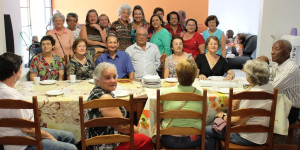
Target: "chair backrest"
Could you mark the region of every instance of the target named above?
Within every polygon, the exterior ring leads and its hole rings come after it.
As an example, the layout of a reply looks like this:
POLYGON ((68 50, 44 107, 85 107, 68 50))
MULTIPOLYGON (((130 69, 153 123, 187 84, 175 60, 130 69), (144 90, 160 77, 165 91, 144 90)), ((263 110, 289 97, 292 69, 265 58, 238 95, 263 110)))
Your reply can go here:
POLYGON ((130 149, 133 150, 134 148, 134 128, 133 117, 134 115, 132 109, 133 111, 133 96, 134 95, 130 94, 130 100, 118 99, 98 99, 92 100, 88 102, 83 103, 83 99, 81 95, 79 98, 80 113, 81 135, 82 149, 85 150, 87 146, 114 143, 130 142, 130 149), (130 112, 130 116, 128 120, 128 118, 112 117, 106 117, 96 118, 86 121, 84 119, 84 109, 95 109, 109 107, 119 107, 122 106, 129 108, 130 112), (85 133, 85 128, 94 127, 114 126, 115 125, 130 125, 130 134, 128 135, 115 134, 109 135, 101 135, 87 139, 86 140, 85 133))
POLYGON ((206 121, 207 105, 206 107, 207 101, 207 91, 205 88, 203 91, 203 96, 196 94, 188 92, 168 93, 169 94, 160 95, 160 91, 158 88, 157 93, 157 124, 156 149, 160 149, 160 135, 202 135, 201 140, 201 149, 205 150, 205 131, 206 121), (161 101, 197 101, 202 102, 202 113, 190 110, 172 110, 161 112, 161 108, 160 107, 161 101), (166 118, 176 118, 197 119, 202 119, 202 128, 201 130, 190 127, 168 127, 164 129, 160 129, 160 120, 166 118))
POLYGON ((161 78, 164 79, 165 67, 165 62, 167 55, 163 55, 161 56, 162 58, 162 74, 161 78))
POLYGON ((36 145, 38 150, 42 150, 42 145, 41 140, 42 142, 40 126, 39 113, 38 107, 37 98, 38 97, 34 96, 32 101, 34 101, 32 103, 22 100, 2 99, 0 101, 0 109, 32 109, 34 113, 34 121, 18 118, 1 118, 0 121, 0 127, 4 127, 23 128, 34 128, 35 130, 35 138, 24 136, 8 136, 0 137, 0 144, 7 145, 36 145))
POLYGON ((278 89, 274 88, 273 94, 267 92, 261 91, 246 91, 234 94, 233 93, 233 88, 230 88, 229 97, 229 104, 227 116, 226 132, 225 137, 225 148, 228 149, 230 140, 229 135, 230 137, 230 133, 263 133, 267 132, 268 134, 268 138, 266 144, 268 148, 268 150, 271 150, 273 145, 273 139, 274 123, 276 107, 278 89), (240 100, 244 99, 251 100, 271 100, 272 102, 270 111, 265 109, 259 108, 253 108, 243 109, 233 110, 232 112, 232 100, 236 100, 234 99, 240 99, 240 100), (269 117, 270 119, 269 123, 269 127, 268 127, 261 125, 255 124, 247 125, 245 124, 232 126, 231 120, 231 116, 252 117, 269 117))
POLYGON ((250 57, 256 49, 257 47, 257 35, 247 34, 245 34, 245 38, 244 47, 243 56, 248 56, 250 57))

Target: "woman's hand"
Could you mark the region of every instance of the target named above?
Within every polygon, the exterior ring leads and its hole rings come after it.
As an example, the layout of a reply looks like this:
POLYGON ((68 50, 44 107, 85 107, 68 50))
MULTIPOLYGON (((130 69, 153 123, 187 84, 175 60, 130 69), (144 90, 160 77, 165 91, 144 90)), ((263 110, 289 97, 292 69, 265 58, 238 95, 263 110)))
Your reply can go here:
POLYGON ((99 32, 100 30, 101 29, 99 24, 90 24, 90 28, 91 27, 98 30, 99 32))
POLYGON ((208 79, 205 75, 201 74, 199 76, 199 80, 207 80, 208 79))
POLYGON ((221 118, 223 117, 224 112, 221 112, 217 114, 216 117, 221 118))
POLYGON ((232 80, 232 77, 227 75, 228 76, 224 77, 224 80, 232 80))

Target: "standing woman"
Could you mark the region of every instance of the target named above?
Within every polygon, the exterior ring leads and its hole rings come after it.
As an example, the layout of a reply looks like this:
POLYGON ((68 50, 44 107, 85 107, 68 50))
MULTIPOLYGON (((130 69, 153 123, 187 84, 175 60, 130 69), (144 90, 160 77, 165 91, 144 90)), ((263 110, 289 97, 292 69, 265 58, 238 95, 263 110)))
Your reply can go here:
MULTIPOLYGON (((226 38, 223 31, 219 29, 215 28, 219 25, 219 22, 216 16, 214 15, 210 15, 212 16, 208 16, 205 22, 205 24, 208 28, 207 30, 203 32, 203 37, 205 41, 206 41, 208 37, 213 35, 217 37, 219 38, 217 39, 221 42, 221 46, 218 49, 217 54, 223 56, 225 59, 226 57, 226 47, 225 49, 226 42, 226 38)), ((207 48, 205 52, 206 54, 207 50, 207 48)))
POLYGON ((170 47, 170 43, 171 43, 172 36, 168 31, 168 30, 164 28, 163 22, 161 17, 157 15, 152 15, 150 22, 150 30, 153 31, 152 35, 150 39, 150 42, 155 44, 157 45, 159 49, 161 54, 165 53, 168 56, 172 54, 170 47))
POLYGON ((185 31, 187 32, 184 32, 182 38, 183 36, 184 44, 184 50, 186 53, 190 53, 196 60, 196 57, 200 54, 204 54, 205 50, 205 42, 202 35, 198 33, 197 21, 193 19, 188 19, 185 24, 185 31))
POLYGON ((105 38, 108 34, 110 29, 110 24, 111 26, 110 21, 107 15, 105 14, 101 14, 99 17, 99 22, 101 30, 103 30, 104 33, 106 33, 105 38))
POLYGON ((149 24, 145 19, 144 11, 143 10, 141 6, 140 5, 136 5, 134 8, 132 13, 133 21, 131 24, 132 28, 131 30, 131 34, 133 41, 134 44, 136 42, 135 33, 137 28, 142 27, 146 28, 147 29, 149 28, 149 24))
POLYGON ((74 35, 72 31, 71 31, 65 27, 64 28, 65 16, 60 13, 56 13, 55 15, 54 13, 52 20, 54 24, 54 29, 47 31, 47 35, 51 35, 54 39, 56 41, 54 46, 53 53, 60 57, 64 58, 65 55, 73 55, 73 53, 71 49, 74 39, 74 35))
POLYGON ((183 41, 182 37, 178 36, 176 36, 172 38, 171 43, 171 49, 173 50, 173 54, 167 57, 165 61, 165 67, 164 74, 164 78, 177 78, 176 71, 176 66, 180 60, 184 59, 185 58, 189 58, 194 60, 191 54, 189 54, 183 51, 184 44, 183 41))
POLYGON ((199 79, 201 80, 205 80, 210 76, 223 76, 225 73, 226 75, 224 79, 225 80, 232 80, 234 77, 234 73, 233 71, 228 69, 228 64, 226 60, 221 56, 217 54, 216 53, 220 44, 218 38, 215 36, 209 36, 206 41, 205 46, 208 51, 206 54, 200 54, 196 59, 196 61, 198 68, 200 71, 199 79))
POLYGON ((131 12, 131 8, 130 5, 126 4, 122 4, 119 9, 118 12, 120 18, 112 23, 111 30, 110 28, 110 33, 116 35, 117 39, 118 37, 119 45, 119 50, 124 51, 125 51, 126 48, 133 44, 131 36, 131 26, 129 22, 129 17, 131 12))
POLYGON ((90 53, 87 53, 86 48, 87 43, 85 39, 81 38, 77 38, 74 42, 72 46, 72 48, 74 52, 74 56, 69 62, 66 67, 67 68, 66 73, 67 71, 67 76, 68 80, 70 79, 70 75, 76 75, 76 79, 81 80, 91 79, 93 76, 93 72, 95 67, 94 63, 93 58, 90 53))
POLYGON ((80 37, 85 39, 87 42, 87 50, 90 51, 93 56, 96 54, 94 53, 102 53, 106 50, 103 49, 106 48, 105 40, 106 36, 106 31, 101 30, 99 23, 98 14, 96 10, 92 9, 90 9, 87 13, 85 23, 87 24, 81 28, 80 37))
POLYGON ((55 46, 55 41, 52 36, 48 35, 42 38, 40 44, 41 42, 42 53, 38 54, 32 58, 32 60, 30 66, 30 80, 33 81, 35 76, 36 78, 37 76, 41 78, 41 80, 63 80, 64 68, 62 58, 58 56, 53 54, 53 50, 55 46))

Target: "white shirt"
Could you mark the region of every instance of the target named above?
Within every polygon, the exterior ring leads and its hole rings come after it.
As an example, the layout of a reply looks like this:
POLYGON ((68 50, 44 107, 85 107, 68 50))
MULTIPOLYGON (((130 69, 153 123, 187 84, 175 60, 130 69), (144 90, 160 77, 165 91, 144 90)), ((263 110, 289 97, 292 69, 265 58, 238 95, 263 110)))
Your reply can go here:
POLYGON ((161 55, 159 50, 157 46, 155 44, 147 42, 145 50, 144 50, 139 46, 136 43, 130 46, 125 50, 129 55, 132 63, 135 70, 135 77, 138 79, 142 79, 142 77, 149 74, 150 75, 158 75, 157 70, 160 64, 160 59, 161 55))
POLYGON ((72 31, 74 35, 74 40, 78 38, 81 30, 82 29, 76 28, 76 30, 72 31))
MULTIPOLYGON (((239 107, 239 109, 246 108, 259 108, 269 110, 271 110, 271 103, 273 101, 267 100, 250 100, 245 99, 241 100, 239 107)), ((265 144, 267 139, 268 134, 266 133, 240 133, 240 135, 241 137, 250 141, 257 144, 265 144)), ((270 118, 268 117, 251 117, 246 123, 246 125, 257 124, 269 127, 269 122, 270 118)), ((261 86, 255 86, 249 91, 263 91, 271 93, 273 93, 273 88, 272 84, 269 83, 261 86)))
MULTIPOLYGON (((32 110, 24 109, 0 109, 0 118, 22 118, 26 119, 31 120, 33 121, 34 119, 32 110)), ((3 99, 7 99, 24 100, 24 98, 21 93, 20 93, 15 89, 8 86, 2 82, 0 82, 0 100, 3 99)), ((5 136, 28 136, 28 135, 17 128, 4 127, 0 127, 0 137, 5 136)), ((5 145, 4 148, 6 150, 23 150, 28 146, 19 146, 9 145, 5 145)))
POLYGON ((280 65, 276 64, 270 68, 271 76, 275 77, 274 78, 272 83, 274 87, 278 88, 279 93, 285 94, 291 101, 293 107, 300 108, 300 71, 298 67, 292 60, 289 59, 280 65))

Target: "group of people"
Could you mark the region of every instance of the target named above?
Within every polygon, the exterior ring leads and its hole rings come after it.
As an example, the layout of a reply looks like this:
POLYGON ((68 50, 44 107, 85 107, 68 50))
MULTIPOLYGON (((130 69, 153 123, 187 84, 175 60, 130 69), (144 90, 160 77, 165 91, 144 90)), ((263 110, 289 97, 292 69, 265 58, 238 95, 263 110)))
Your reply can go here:
MULTIPOLYGON (((160 70, 165 70, 161 75, 165 78, 178 78, 179 85, 171 88, 162 90, 163 94, 174 92, 192 92, 202 95, 202 90, 196 90, 192 85, 195 79, 206 80, 210 76, 223 76, 226 81, 234 78, 234 72, 228 68, 225 49, 226 38, 222 30, 218 29, 219 22, 216 16, 212 15, 206 19, 205 24, 208 28, 202 35, 198 33, 197 20, 191 19, 184 21, 187 15, 181 11, 177 12, 173 11, 167 15, 168 24, 163 21, 164 12, 162 8, 155 8, 149 24, 146 20, 142 7, 138 5, 131 11, 130 5, 124 4, 118 10, 119 18, 110 25, 109 17, 102 13, 99 17, 97 11, 93 9, 89 10, 86 16, 85 25, 81 27, 80 32, 77 26, 78 16, 74 13, 68 13, 67 18, 68 28, 63 26, 65 18, 61 13, 53 15, 54 29, 49 31, 40 41, 42 52, 33 57, 30 66, 30 79, 39 76, 43 80, 63 80, 65 72, 68 76, 75 74, 78 80, 94 79, 95 86, 91 92, 88 100, 114 98, 115 96, 112 92, 117 88, 117 78, 141 79, 145 75, 157 75, 160 70), (67 55, 73 56, 69 61, 64 61, 67 55), (130 24, 129 17, 132 12, 132 21, 130 24), (103 54, 95 58, 97 53, 103 54)), ((244 66, 247 81, 251 84, 251 91, 264 91, 271 92, 274 87, 278 88, 280 92, 284 94, 291 100, 293 105, 289 117, 290 123, 294 123, 297 119, 300 106, 300 74, 299 69, 294 62, 289 59, 291 48, 289 41, 282 40, 275 42, 272 48, 272 61, 277 63, 271 67, 261 59, 249 60, 244 66), (272 81, 270 85, 269 78, 272 81)), ((6 53, 0 56, 0 99, 25 99, 14 87, 21 74, 22 57, 14 54, 6 53)), ((43 144, 44 148, 51 145, 53 149, 60 149, 57 147, 65 147, 62 149, 76 149, 74 136, 68 132, 42 129, 43 144)), ((201 136, 192 137, 188 135, 184 136, 163 136, 161 141, 163 145, 173 148, 188 148, 199 147, 201 143, 201 136)), ((260 145, 266 143, 266 133, 254 134, 243 133, 230 135, 230 142, 242 145, 260 145)), ((113 116, 126 117, 127 110, 122 108, 94 109, 87 112, 86 119, 92 119, 96 117, 106 117, 113 116)), ((116 132, 126 134, 130 131, 127 125, 101 128, 89 128, 86 132, 87 137, 106 134, 112 134, 116 132)), ((224 139, 225 130, 221 135, 213 130, 210 124, 206 126, 206 150, 215 149, 215 139, 224 139)), ((263 100, 254 102, 247 100, 241 100, 236 109, 249 108, 261 108, 270 109, 270 104, 268 100, 263 100)), ((136 149, 154 149, 150 138, 138 133, 135 127, 135 143, 136 149)), ((32 113, 24 110, 17 110, 15 114, 5 110, 0 110, 0 118, 4 117, 32 119, 32 113)), ((0 136, 13 135, 28 135, 33 136, 30 129, 0 128, 0 136)), ((174 119, 170 127, 180 127, 188 125, 192 127, 201 129, 201 120, 195 119, 184 122, 174 119)), ((242 124, 256 122, 267 124, 269 119, 261 118, 234 118, 230 119, 236 124, 242 124)), ((123 149, 128 147, 128 143, 104 144, 93 147, 93 149, 123 149)), ((162 103, 163 110, 178 109, 182 104, 175 102, 162 103)), ((195 102, 184 106, 182 109, 188 109, 202 111, 198 109, 203 103, 195 102)), ((216 116, 227 120, 226 115, 222 112, 216 116)), ((23 146, 19 149, 31 149, 31 146, 23 146)), ((163 127, 169 122, 163 119, 163 127)), ((7 150, 11 146, 5 146, 7 150)), ((18 147, 11 147, 12 150, 18 147)))

